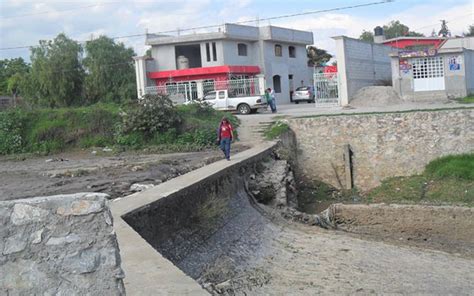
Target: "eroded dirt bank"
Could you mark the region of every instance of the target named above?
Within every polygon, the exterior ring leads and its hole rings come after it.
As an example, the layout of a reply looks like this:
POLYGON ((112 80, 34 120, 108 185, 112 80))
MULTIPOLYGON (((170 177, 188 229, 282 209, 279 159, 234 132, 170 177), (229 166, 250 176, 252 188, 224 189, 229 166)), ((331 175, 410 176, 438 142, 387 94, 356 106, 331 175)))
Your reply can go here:
POLYGON ((332 223, 339 229, 357 236, 372 239, 403 245, 407 245, 443 251, 468 257, 474 258, 474 209, 465 207, 414 205, 388 205, 384 204, 360 205, 332 204, 326 212, 332 223))

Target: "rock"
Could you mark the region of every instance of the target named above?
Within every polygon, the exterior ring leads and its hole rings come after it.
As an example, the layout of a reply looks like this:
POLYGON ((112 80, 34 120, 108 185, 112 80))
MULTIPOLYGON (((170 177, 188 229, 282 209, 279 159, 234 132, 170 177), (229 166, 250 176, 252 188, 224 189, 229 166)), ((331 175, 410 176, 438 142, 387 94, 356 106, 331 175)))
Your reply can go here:
POLYGON ((78 252, 71 256, 65 258, 62 265, 64 269, 72 273, 79 274, 90 273, 96 271, 100 263, 100 255, 94 251, 90 249, 86 249, 78 252))
POLYGON ((95 150, 91 152, 91 154, 96 155, 97 154, 97 150, 96 152, 95 150))
POLYGON ((63 216, 67 216, 71 215, 75 216, 86 215, 93 213, 97 213, 102 211, 105 205, 104 201, 100 201, 96 200, 93 201, 89 200, 79 200, 73 202, 66 207, 58 207, 56 213, 63 216))
POLYGON ((140 166, 136 165, 138 166, 133 166, 131 169, 131 171, 135 172, 138 171, 142 171, 144 168, 141 166, 140 166))
POLYGON ((55 160, 53 159, 48 159, 44 161, 47 163, 52 162, 55 160))
POLYGON ((7 238, 5 244, 3 252, 4 255, 6 255, 19 252, 25 249, 27 244, 26 238, 25 240, 20 233, 15 235, 7 238))
POLYGON ((232 287, 231 280, 226 280, 228 281, 225 281, 216 285, 215 284, 215 289, 221 293, 223 293, 227 291, 228 289, 232 289, 232 287))
POLYGON ((112 152, 113 150, 113 149, 106 147, 101 150, 104 152, 112 152))
POLYGON ((31 234, 30 238, 32 239, 32 243, 35 244, 37 244, 41 242, 42 240, 42 234, 44 230, 45 229, 41 229, 31 234))
POLYGON ((38 207, 32 206, 25 204, 15 204, 13 208, 13 212, 11 215, 11 222, 15 225, 22 225, 41 221, 48 215, 48 211, 38 207))
POLYGON ((81 240, 79 236, 76 234, 72 234, 62 237, 51 237, 46 243, 46 245, 56 245, 67 244, 80 241, 81 240))
POLYGON ((151 188, 155 186, 152 184, 143 184, 135 183, 130 186, 130 191, 135 192, 140 192, 151 188))

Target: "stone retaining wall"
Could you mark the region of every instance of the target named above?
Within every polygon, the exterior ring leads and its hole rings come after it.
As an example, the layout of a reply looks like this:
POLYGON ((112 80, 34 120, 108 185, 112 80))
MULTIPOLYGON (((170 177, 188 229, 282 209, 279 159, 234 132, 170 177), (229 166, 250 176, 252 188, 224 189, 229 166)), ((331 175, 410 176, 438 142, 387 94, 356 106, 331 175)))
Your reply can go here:
POLYGON ((125 295, 122 279, 123 273, 120 267, 120 255, 112 223, 112 216, 105 203, 104 193, 62 195, 0 202, 0 295, 125 295))
POLYGON ((296 136, 297 141, 299 177, 308 180, 320 180, 339 188, 346 188, 344 153, 344 145, 349 144, 352 151, 353 171, 353 182, 356 187, 362 190, 367 190, 379 185, 382 180, 388 177, 410 175, 422 172, 426 164, 432 160, 441 156, 452 154, 466 153, 474 150, 474 108, 460 109, 423 111, 414 111, 394 113, 324 116, 289 120, 289 124, 296 136))

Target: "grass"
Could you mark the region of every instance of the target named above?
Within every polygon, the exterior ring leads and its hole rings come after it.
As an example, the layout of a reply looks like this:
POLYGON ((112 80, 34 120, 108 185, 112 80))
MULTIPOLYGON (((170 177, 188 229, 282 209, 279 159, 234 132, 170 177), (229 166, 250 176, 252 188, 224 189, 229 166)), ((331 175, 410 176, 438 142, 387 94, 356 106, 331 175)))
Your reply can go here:
POLYGON ((461 98, 457 100, 459 103, 466 104, 474 104, 474 95, 470 94, 472 95, 466 96, 468 97, 461 98))
POLYGON ((272 125, 267 128, 263 133, 266 139, 271 140, 278 138, 279 136, 288 131, 290 130, 289 125, 282 121, 277 121, 272 125))
POLYGON ((455 155, 442 157, 434 160, 428 164, 422 174, 406 177, 395 177, 384 180, 381 185, 369 192, 365 197, 367 202, 404 203, 415 203, 441 205, 455 205, 474 206, 474 153, 469 154, 455 155))

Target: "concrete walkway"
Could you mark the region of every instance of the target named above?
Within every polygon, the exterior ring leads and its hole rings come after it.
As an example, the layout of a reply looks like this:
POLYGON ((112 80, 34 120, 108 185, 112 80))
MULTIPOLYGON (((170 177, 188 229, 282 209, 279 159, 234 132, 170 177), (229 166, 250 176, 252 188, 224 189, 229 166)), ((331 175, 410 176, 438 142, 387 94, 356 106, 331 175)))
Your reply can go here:
POLYGON ((235 155, 231 161, 222 160, 180 176, 146 191, 128 196, 124 198, 111 201, 109 205, 114 219, 114 227, 119 245, 122 262, 122 267, 125 273, 124 284, 128 295, 208 295, 207 291, 203 290, 199 284, 180 270, 153 248, 129 225, 122 219, 124 215, 147 205, 198 182, 232 167, 241 165, 264 153, 273 147, 275 143, 268 142, 259 144, 252 148, 235 155))

